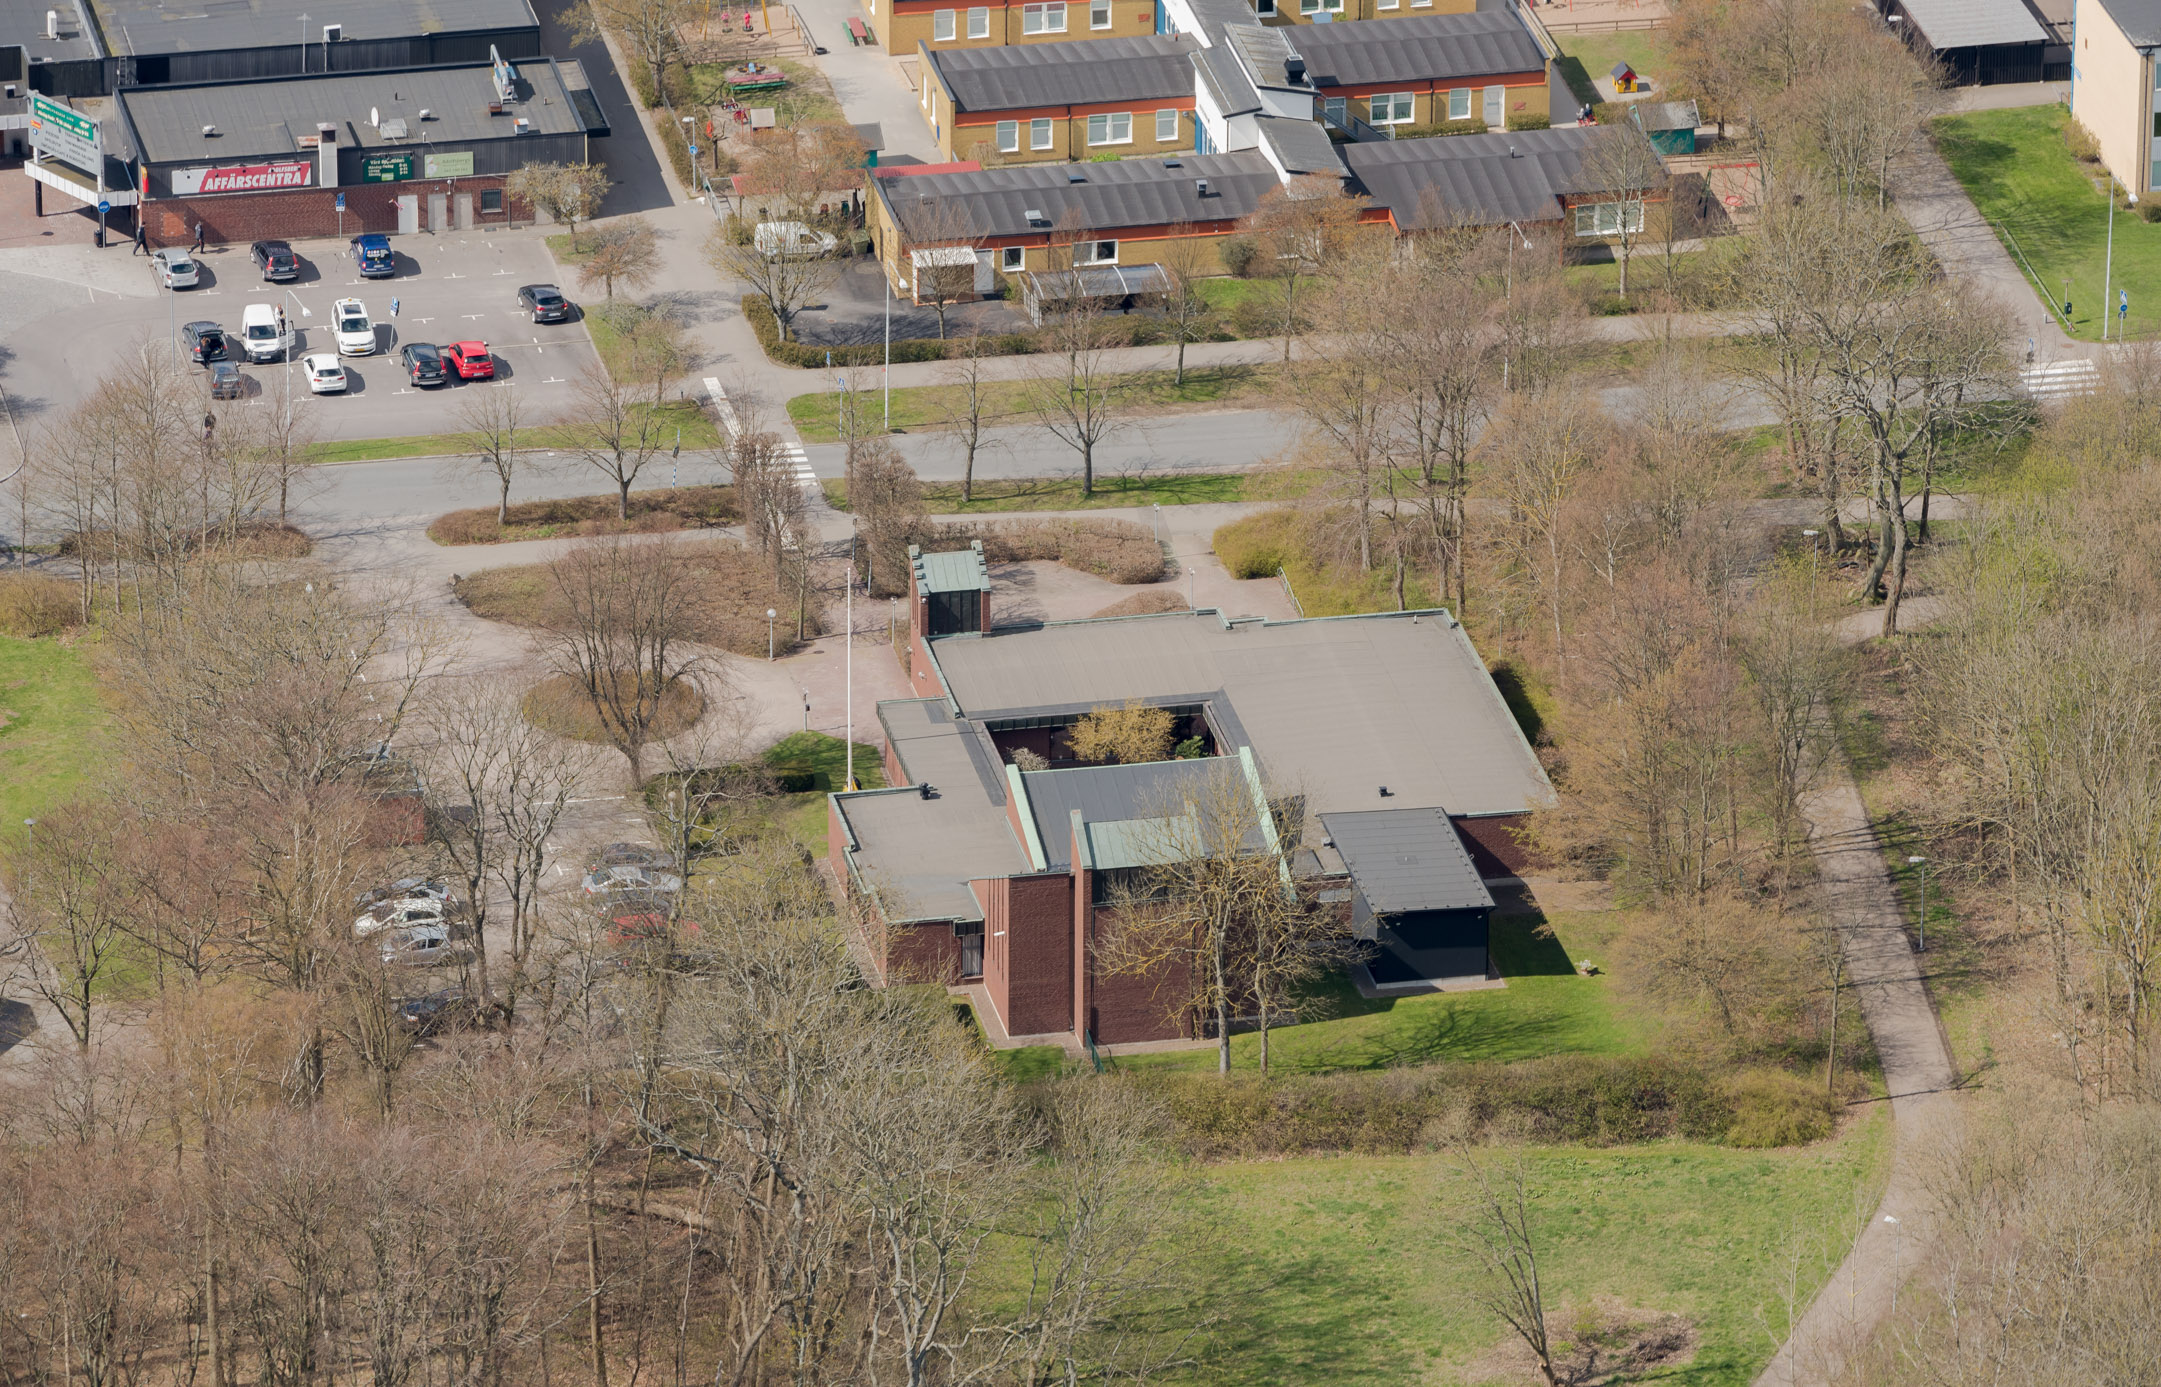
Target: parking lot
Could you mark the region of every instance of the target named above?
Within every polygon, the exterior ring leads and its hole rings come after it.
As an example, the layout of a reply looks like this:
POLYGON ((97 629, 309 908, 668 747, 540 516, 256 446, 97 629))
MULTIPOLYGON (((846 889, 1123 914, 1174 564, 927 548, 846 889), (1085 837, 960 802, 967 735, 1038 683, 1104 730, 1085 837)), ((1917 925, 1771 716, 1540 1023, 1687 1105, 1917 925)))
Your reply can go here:
MULTIPOLYGON (((312 401, 315 432, 325 440, 457 432, 463 390, 518 387, 535 421, 569 410, 575 383, 599 367, 588 333, 579 317, 562 324, 532 324, 515 303, 519 285, 556 282, 576 301, 575 283, 565 284, 537 230, 395 237, 397 277, 364 281, 357 273, 345 241, 294 242, 304 267, 297 283, 265 284, 243 245, 210 248, 198 259, 204 270, 199 288, 168 292, 155 286, 149 265, 122 243, 103 251, 84 251, 86 303, 41 276, 37 287, 52 310, 14 329, 5 379, 10 394, 30 418, 65 411, 147 344, 162 346, 181 323, 210 319, 237 336, 243 309, 250 303, 280 303, 300 335, 296 354, 335 350, 330 308, 338 298, 358 297, 377 326, 377 355, 343 358, 350 389, 342 395, 310 397, 297 363, 239 364, 246 379, 244 402, 312 401), (485 340, 496 362, 496 379, 414 390, 397 359, 397 347, 408 341, 443 342, 485 340)), ((36 274, 0 259, 0 296, 36 274)))

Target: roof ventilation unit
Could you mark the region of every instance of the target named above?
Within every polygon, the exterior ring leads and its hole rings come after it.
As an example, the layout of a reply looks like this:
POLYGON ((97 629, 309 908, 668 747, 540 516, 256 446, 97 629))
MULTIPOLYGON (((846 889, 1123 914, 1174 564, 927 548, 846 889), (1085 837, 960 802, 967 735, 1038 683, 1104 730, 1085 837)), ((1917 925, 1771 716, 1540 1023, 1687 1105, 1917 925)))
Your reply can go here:
POLYGON ((1306 62, 1302 57, 1293 55, 1285 58, 1285 72, 1287 81, 1294 85, 1304 84, 1306 77, 1306 62))
POLYGON ((322 38, 325 45, 342 40, 342 24, 333 23, 324 25, 322 38))
POLYGON ((1068 172, 1067 176, 1069 184, 1077 185, 1087 183, 1086 175, 1079 171, 1075 170, 1068 172))
POLYGON ((48 40, 58 39, 59 35, 59 12, 54 9, 48 9, 46 16, 46 36, 48 40))
POLYGON ((1196 178, 1196 196, 1204 198, 1210 195, 1209 179, 1205 178, 1196 178))
POLYGON ((420 108, 418 112, 418 119, 424 122, 435 120, 434 114, 430 108, 420 108))
POLYGON ((381 123, 380 134, 386 140, 402 140, 408 137, 409 131, 408 123, 403 118, 392 118, 381 123))
POLYGON ((1167 169, 1178 169, 1182 167, 1181 160, 1173 159, 1163 161, 1163 167, 1167 169))

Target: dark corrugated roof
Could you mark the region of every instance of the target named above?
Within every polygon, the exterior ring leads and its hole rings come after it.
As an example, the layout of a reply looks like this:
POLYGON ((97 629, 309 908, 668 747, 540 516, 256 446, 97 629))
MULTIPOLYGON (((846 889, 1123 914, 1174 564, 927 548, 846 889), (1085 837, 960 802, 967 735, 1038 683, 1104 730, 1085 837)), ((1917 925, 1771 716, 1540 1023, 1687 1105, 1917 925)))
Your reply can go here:
POLYGON ((2161 0, 2099 0, 2100 4, 2131 44, 2142 47, 2161 45, 2161 0))
POLYGON ((1285 29, 1248 23, 1228 26, 1221 31, 1222 45, 1237 53, 1253 81, 1259 85, 1280 88, 1306 89, 1309 84, 1289 78, 1286 64, 1297 55, 1285 29))
POLYGON ((1085 42, 1032 44, 945 51, 924 51, 959 111, 970 112, 1116 101, 1159 101, 1191 96, 1193 82, 1191 56, 1198 46, 1187 36, 1148 36, 1093 39, 1085 42))
POLYGON ((143 158, 154 165, 301 153, 296 135, 315 135, 318 122, 337 123, 343 140, 369 150, 399 148, 423 153, 422 135, 437 148, 493 138, 514 138, 514 119, 523 116, 535 135, 583 132, 586 122, 550 59, 525 59, 516 64, 523 99, 506 106, 503 116, 490 116, 487 105, 495 98, 489 65, 350 74, 297 76, 244 82, 121 89, 115 99, 144 141, 143 158), (388 139, 368 121, 372 109, 385 125, 402 118, 408 131, 404 139, 388 139), (425 107, 433 118, 423 123, 417 115, 425 107), (201 135, 204 126, 215 127, 216 136, 201 135))
POLYGON ((2020 0, 1900 0, 1900 7, 1930 46, 1938 51, 1964 47, 2049 43, 2052 38, 2020 0))
POLYGON ((347 41, 538 28, 530 0, 296 0, 187 0, 171 5, 159 0, 94 0, 112 51, 120 56, 293 46, 304 33, 310 45, 321 45, 324 24, 339 24, 347 41))
POLYGON ((1539 71, 1545 68, 1545 56, 1520 19, 1510 10, 1392 18, 1372 23, 1345 23, 1300 27, 1292 43, 1306 61, 1308 78, 1317 86, 1345 86, 1380 82, 1442 80, 1539 71))
POLYGON ((1602 140, 1646 138, 1630 125, 1550 129, 1347 144, 1339 150, 1351 173, 1378 206, 1390 209, 1400 230, 1429 229, 1449 224, 1493 225, 1509 221, 1552 221, 1563 215, 1559 197, 1606 192, 1587 160, 1602 140))
POLYGON ((1224 47, 1210 47, 1194 55, 1194 62, 1224 116, 1232 116, 1260 109, 1260 99, 1257 90, 1234 54, 1224 47))
POLYGON ((1446 814, 1435 808, 1327 813, 1321 816, 1322 824, 1349 869, 1354 884, 1374 914, 1398 915, 1417 911, 1486 908, 1495 904, 1446 814))
POLYGON ((1261 116, 1256 120, 1261 140, 1275 156, 1277 162, 1290 174, 1317 173, 1343 174, 1345 168, 1335 151, 1335 143, 1318 123, 1271 116, 1261 116))
POLYGON ((1076 164, 1018 165, 875 184, 907 237, 948 237, 951 229, 940 224, 934 209, 957 206, 965 210, 967 236, 986 237, 1038 234, 1061 227, 1109 234, 1128 227, 1236 220, 1251 213, 1267 189, 1278 186, 1278 177, 1258 150, 1227 154, 1137 159, 1076 164), (1201 197, 1196 187, 1199 178, 1209 181, 1209 196, 1201 197), (1041 220, 1031 221, 1029 211, 1041 213, 1041 220))

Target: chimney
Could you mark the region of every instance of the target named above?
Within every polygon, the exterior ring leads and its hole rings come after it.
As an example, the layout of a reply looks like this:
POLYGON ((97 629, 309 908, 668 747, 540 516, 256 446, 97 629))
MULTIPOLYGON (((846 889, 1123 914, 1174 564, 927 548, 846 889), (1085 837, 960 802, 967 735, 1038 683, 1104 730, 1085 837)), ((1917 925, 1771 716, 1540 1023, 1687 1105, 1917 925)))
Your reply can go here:
POLYGON ((324 122, 317 125, 318 139, 318 186, 335 189, 339 184, 338 165, 338 127, 332 123, 324 122))
POLYGON ((1210 195, 1209 182, 1207 178, 1196 178, 1196 193, 1198 197, 1205 198, 1210 195))
POLYGON ((46 36, 49 41, 59 38, 59 12, 54 9, 48 9, 46 16, 46 36))
POLYGON ((1285 63, 1286 80, 1293 85, 1304 85, 1306 77, 1306 62, 1302 57, 1294 55, 1286 58, 1285 63))

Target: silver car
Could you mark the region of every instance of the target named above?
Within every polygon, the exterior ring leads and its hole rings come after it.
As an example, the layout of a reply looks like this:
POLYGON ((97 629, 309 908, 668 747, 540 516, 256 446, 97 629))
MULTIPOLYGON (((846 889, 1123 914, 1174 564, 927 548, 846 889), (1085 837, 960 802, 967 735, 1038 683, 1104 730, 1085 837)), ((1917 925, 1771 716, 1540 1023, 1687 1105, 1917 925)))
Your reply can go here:
POLYGON ((151 269, 160 287, 176 289, 197 287, 200 281, 200 268, 189 252, 175 247, 154 251, 151 256, 151 269))

